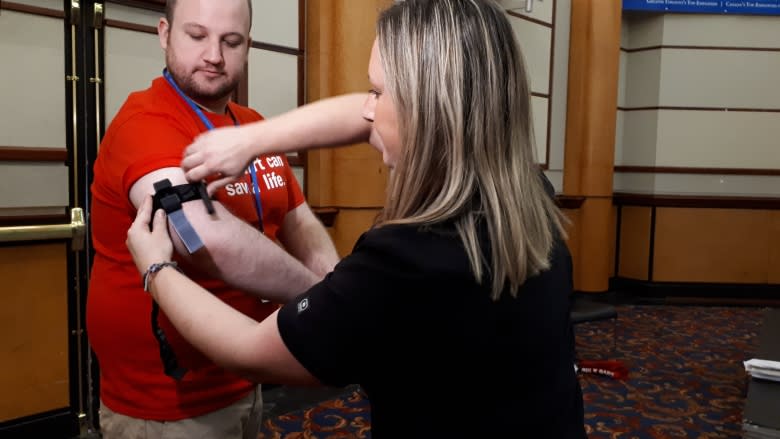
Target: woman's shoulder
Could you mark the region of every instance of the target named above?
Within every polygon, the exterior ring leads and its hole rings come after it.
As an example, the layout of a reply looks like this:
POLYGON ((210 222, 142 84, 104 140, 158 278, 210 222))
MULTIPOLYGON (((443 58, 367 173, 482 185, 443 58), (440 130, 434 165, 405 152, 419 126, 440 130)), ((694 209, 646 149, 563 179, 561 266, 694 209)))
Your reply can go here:
POLYGON ((417 247, 429 245, 448 245, 460 243, 459 237, 454 226, 446 224, 425 225, 415 224, 388 224, 386 225, 376 226, 362 234, 358 240, 355 247, 367 245, 388 245, 394 247, 399 247, 412 246, 417 247))
POLYGON ((454 227, 443 225, 428 226, 415 224, 390 224, 373 228, 362 234, 354 246, 352 255, 360 258, 364 257, 379 258, 388 263, 395 263, 404 265, 412 269, 461 269, 468 266, 467 258, 459 237, 454 227))

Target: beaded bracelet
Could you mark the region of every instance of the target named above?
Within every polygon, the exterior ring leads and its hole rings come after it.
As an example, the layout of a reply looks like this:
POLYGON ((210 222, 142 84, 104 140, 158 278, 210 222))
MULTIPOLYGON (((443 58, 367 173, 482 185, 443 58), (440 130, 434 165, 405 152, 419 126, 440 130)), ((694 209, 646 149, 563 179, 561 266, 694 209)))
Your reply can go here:
POLYGON ((175 261, 166 261, 168 262, 155 263, 151 265, 148 269, 143 275, 143 287, 144 291, 149 292, 149 284, 151 279, 151 275, 158 272, 162 269, 166 267, 171 267, 175 269, 180 272, 183 272, 175 261))

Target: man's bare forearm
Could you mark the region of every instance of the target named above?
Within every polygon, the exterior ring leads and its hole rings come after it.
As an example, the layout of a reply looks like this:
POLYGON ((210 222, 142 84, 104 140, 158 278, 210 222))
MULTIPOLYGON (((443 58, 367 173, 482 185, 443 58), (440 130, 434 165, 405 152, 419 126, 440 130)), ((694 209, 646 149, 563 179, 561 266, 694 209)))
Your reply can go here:
POLYGON ((279 233, 279 240, 286 250, 299 260, 308 268, 322 278, 332 270, 339 261, 339 257, 332 240, 324 226, 312 211, 307 203, 302 203, 286 215, 279 233))
POLYGON ((321 278, 276 243, 248 224, 235 217, 219 203, 215 203, 216 212, 213 216, 205 214, 203 205, 198 202, 190 202, 183 206, 184 212, 204 243, 205 248, 190 256, 181 242, 172 234, 177 252, 194 265, 234 287, 275 302, 284 303, 308 289, 321 278))

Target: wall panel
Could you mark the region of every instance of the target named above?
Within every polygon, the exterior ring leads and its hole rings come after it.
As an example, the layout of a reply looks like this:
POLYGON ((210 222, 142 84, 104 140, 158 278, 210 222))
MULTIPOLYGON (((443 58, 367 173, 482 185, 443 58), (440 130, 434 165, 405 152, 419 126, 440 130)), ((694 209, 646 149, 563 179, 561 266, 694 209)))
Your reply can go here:
POLYGON ((249 51, 249 95, 248 103, 250 107, 256 110, 266 117, 274 116, 298 107, 298 57, 294 55, 254 48, 249 51))
MULTIPOLYGON (((568 237, 566 242, 572 257, 573 266, 577 267, 581 260, 579 245, 581 239, 582 227, 579 209, 562 209, 563 214, 568 218, 569 222, 566 226, 568 237)), ((573 273, 575 291, 578 290, 579 283, 579 279, 576 268, 573 273)))
MULTIPOLYGON (((0 16, 0 57, 5 65, 13 68, 4 68, 0 85, 0 137, 0 146, 19 146, 64 148, 66 144, 64 74, 64 56, 62 48, 63 21, 59 19, 3 10, 0 16)), ((61 2, 58 9, 62 10, 61 2)))
POLYGON ((780 41, 780 28, 777 16, 739 15, 697 14, 692 21, 690 14, 667 14, 663 16, 663 44, 669 44, 705 46, 743 47, 777 48, 780 41))
POLYGON ((0 208, 52 207, 59 206, 67 206, 69 201, 68 194, 68 169, 64 164, 48 163, 0 163, 0 208))
POLYGON ((164 54, 160 46, 159 39, 156 34, 150 34, 136 31, 106 27, 105 32, 105 100, 106 122, 107 127, 131 92, 148 88, 154 78, 160 76, 165 65, 164 54))
POLYGON ((533 96, 531 100, 532 121, 535 138, 535 154, 537 162, 543 164, 547 164, 549 160, 547 155, 548 135, 548 125, 550 122, 548 116, 550 99, 533 96))
POLYGON ((760 210, 675 208, 657 208, 653 280, 660 282, 751 283, 768 283, 770 269, 776 274, 780 267, 769 267, 769 237, 771 211, 760 210))
MULTIPOLYGON (((780 147, 777 142, 780 137, 780 112, 675 111, 660 111, 658 115, 658 133, 655 166, 697 167, 714 168, 737 168, 780 169, 780 147)), ((780 196, 780 187, 776 193, 780 196)))
POLYGON ((302 43, 299 39, 299 13, 302 14, 306 11, 299 11, 299 2, 295 0, 253 0, 253 21, 251 35, 254 41, 294 48, 300 48, 302 43))
POLYGON ((658 126, 659 112, 654 110, 645 111, 618 111, 618 121, 622 121, 623 126, 615 131, 623 134, 616 144, 622 147, 620 152, 616 152, 615 165, 633 165, 654 166, 656 162, 656 151, 658 140, 658 126))
POLYGON ((549 3, 554 3, 555 17, 553 32, 553 58, 552 87, 550 101, 550 117, 548 171, 560 174, 558 178, 551 178, 557 192, 562 192, 562 172, 564 163, 566 132, 568 73, 568 58, 569 48, 571 4, 567 1, 555 1, 549 3))
POLYGON ((714 171, 707 170, 700 174, 683 173, 666 173, 644 172, 640 173, 628 172, 615 172, 615 191, 626 193, 644 193, 705 195, 715 193, 726 196, 777 196, 780 185, 780 176, 768 176, 719 174, 714 171))
POLYGON ((768 245, 769 249, 768 272, 768 283, 780 285, 780 211, 773 211, 769 213, 769 222, 768 245))
POLYGON ((343 257, 351 253, 355 243, 362 233, 368 230, 374 223, 375 218, 379 213, 379 209, 340 209, 335 218, 334 225, 329 230, 339 255, 343 257))
MULTIPOLYGON (((378 12, 391 4, 391 0, 379 0, 355 2, 344 0, 308 0, 306 19, 306 101, 312 101, 349 92, 364 92, 370 88, 367 77, 367 67, 371 49, 375 36, 375 23, 378 12)), ((381 155, 368 145, 362 144, 336 149, 322 149, 307 153, 307 194, 312 207, 333 207, 340 210, 333 228, 336 236, 355 236, 366 229, 346 230, 341 228, 357 226, 350 222, 340 222, 341 211, 364 207, 376 208, 383 205, 388 171, 382 162, 381 155)))
POLYGON ((362 145, 339 150, 338 158, 332 163, 332 199, 333 205, 355 207, 380 207, 384 205, 389 169, 381 162, 381 155, 371 146, 362 145))
POLYGON ((624 106, 629 108, 634 107, 655 107, 659 105, 659 95, 662 84, 666 79, 662 77, 662 64, 661 51, 656 50, 652 51, 645 51, 625 54, 626 61, 621 76, 625 76, 625 99, 624 106))
POLYGON ((620 231, 619 244, 618 276, 638 280, 648 280, 651 232, 651 207, 626 206, 621 208, 620 231))
MULTIPOLYGON (((656 106, 683 106, 762 109, 780 108, 780 87, 777 87, 777 76, 769 72, 780 72, 780 57, 777 52, 752 50, 711 50, 675 49, 670 48, 661 50, 633 53, 632 57, 660 55, 660 89, 656 106)), ((653 85, 652 78, 647 78, 641 82, 649 88, 653 85)), ((653 105, 630 102, 629 106, 653 105)), ((640 70, 644 66, 636 65, 640 70)), ((780 39, 777 43, 780 49, 780 39)))
POLYGON ((520 18, 510 16, 509 19, 523 54, 526 68, 529 78, 532 92, 544 94, 549 94, 550 88, 550 65, 552 29, 549 27, 524 20, 520 18))
POLYGON ((531 10, 530 12, 526 10, 526 0, 519 1, 517 0, 498 0, 498 3, 503 7, 515 14, 516 14, 549 24, 553 24, 553 11, 557 5, 555 0, 549 1, 531 0, 531 10))
POLYGON ((141 25, 156 28, 159 22, 160 17, 164 15, 163 13, 146 9, 141 9, 113 3, 106 3, 104 8, 105 12, 105 18, 108 20, 112 20, 141 25))
POLYGON ((4 279, 0 303, 0 360, 0 387, 4 396, 0 400, 0 422, 61 408, 69 406, 68 339, 66 245, 52 244, 0 246, 0 276, 4 279))
POLYGON ((621 48, 628 49, 657 46, 663 43, 665 27, 665 19, 670 15, 635 13, 624 11, 623 21, 625 29, 622 33, 621 48))

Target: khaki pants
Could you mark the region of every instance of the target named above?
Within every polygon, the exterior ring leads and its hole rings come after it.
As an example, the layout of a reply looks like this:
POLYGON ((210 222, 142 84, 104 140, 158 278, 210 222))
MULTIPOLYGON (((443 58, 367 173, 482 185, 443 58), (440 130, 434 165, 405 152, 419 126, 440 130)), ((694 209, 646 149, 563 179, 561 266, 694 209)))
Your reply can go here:
POLYGON ((174 421, 154 421, 134 418, 113 412, 101 403, 100 412, 100 425, 103 439, 248 439, 256 439, 259 435, 262 413, 262 396, 260 386, 257 386, 256 390, 244 398, 227 407, 198 417, 174 421))

